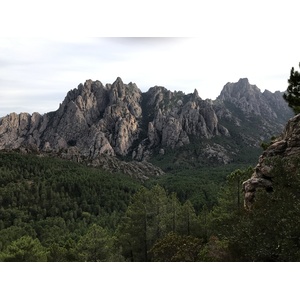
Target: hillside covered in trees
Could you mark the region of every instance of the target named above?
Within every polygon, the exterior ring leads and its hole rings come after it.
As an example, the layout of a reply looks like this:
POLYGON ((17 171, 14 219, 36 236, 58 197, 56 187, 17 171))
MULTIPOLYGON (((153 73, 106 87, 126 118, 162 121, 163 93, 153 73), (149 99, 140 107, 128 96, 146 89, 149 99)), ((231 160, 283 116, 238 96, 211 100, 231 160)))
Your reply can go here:
MULTIPOLYGON (((274 194, 262 191, 257 193, 255 206, 260 208, 249 211, 243 210, 242 182, 251 176, 254 168, 239 169, 219 179, 220 189, 216 188, 216 183, 204 176, 206 191, 198 192, 198 199, 193 195, 174 193, 172 184, 165 177, 164 187, 160 186, 156 180, 148 181, 146 185, 120 174, 112 174, 100 169, 86 167, 69 161, 25 154, 0 152, 0 261, 7 261, 292 261, 299 260, 298 216, 300 207, 297 198, 299 191, 300 176, 296 173, 283 173, 282 164, 279 160, 274 171, 280 173, 280 180, 274 182, 274 194)), ((202 191, 199 173, 198 191, 202 191)), ((170 180, 176 186, 176 181, 170 180)))

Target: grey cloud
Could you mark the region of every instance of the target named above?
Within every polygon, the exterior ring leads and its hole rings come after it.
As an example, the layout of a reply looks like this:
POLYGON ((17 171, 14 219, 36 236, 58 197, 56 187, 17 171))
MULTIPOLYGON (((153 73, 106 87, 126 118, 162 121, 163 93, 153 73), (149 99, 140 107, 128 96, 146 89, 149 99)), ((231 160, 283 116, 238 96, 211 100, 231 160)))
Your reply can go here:
POLYGON ((11 58, 7 58, 4 60, 5 59, 0 59, 0 68, 15 67, 25 66, 26 67, 28 66, 37 64, 37 62, 35 61, 26 61, 21 59, 11 58))
POLYGON ((12 112, 20 113, 23 112, 27 112, 31 114, 34 112, 38 112, 42 114, 50 111, 58 109, 59 105, 64 99, 68 91, 62 92, 53 92, 49 91, 41 92, 43 91, 38 92, 27 90, 27 91, 17 96, 13 94, 9 95, 4 95, 0 93, 0 118, 12 112))

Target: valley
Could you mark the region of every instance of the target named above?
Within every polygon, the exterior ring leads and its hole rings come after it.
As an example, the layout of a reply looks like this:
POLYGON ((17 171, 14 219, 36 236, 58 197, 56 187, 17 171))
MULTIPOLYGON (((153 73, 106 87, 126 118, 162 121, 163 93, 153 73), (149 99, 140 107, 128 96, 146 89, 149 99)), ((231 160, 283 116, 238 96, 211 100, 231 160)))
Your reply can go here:
MULTIPOLYGON (((0 118, 0 261, 215 261, 292 260, 297 258, 298 253, 261 255, 255 245, 248 242, 245 232, 247 228, 255 233, 258 229, 253 224, 258 221, 265 225, 260 211, 249 215, 245 212, 242 184, 252 176, 259 157, 263 152, 262 144, 269 146, 282 133, 293 112, 283 98, 283 92, 262 92, 245 78, 233 83, 226 84, 217 99, 201 99, 196 89, 191 95, 178 91, 172 92, 161 86, 152 87, 146 92, 142 93, 134 82, 125 85, 119 76, 114 83, 104 85, 99 81, 88 80, 74 89, 69 91, 57 110, 44 114, 12 113, 0 118)), ((257 204, 268 205, 259 201, 261 196, 257 193, 257 204)), ((298 182, 298 174, 293 174, 293 182, 298 182)), ((281 182, 277 182, 273 188, 280 189, 281 182)), ((274 242, 270 240, 267 248, 274 242)))

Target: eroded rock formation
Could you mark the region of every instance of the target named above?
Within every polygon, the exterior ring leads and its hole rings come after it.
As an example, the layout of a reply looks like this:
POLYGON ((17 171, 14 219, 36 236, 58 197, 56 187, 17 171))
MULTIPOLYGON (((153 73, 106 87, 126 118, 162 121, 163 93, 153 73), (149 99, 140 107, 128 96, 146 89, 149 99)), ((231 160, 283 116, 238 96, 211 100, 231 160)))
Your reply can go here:
POLYGON ((261 188, 271 192, 272 190, 272 168, 273 170, 272 160, 273 158, 282 159, 287 159, 299 156, 300 152, 300 113, 289 120, 282 134, 275 140, 272 143, 263 153, 260 157, 259 161, 251 178, 243 183, 243 189, 245 193, 245 207, 250 209, 255 200, 255 194, 257 189, 261 188))
POLYGON ((29 151, 55 153, 60 156, 68 157, 74 153, 79 157, 89 160, 97 159, 102 155, 113 157, 130 157, 134 160, 142 161, 148 159, 155 153, 163 155, 170 149, 176 149, 189 144, 196 139, 201 142, 201 149, 197 150, 205 159, 214 160, 220 163, 229 163, 237 149, 230 149, 219 142, 204 143, 216 137, 229 138, 233 135, 239 146, 241 138, 243 143, 254 144, 258 137, 251 132, 252 126, 258 125, 253 131, 263 139, 262 135, 269 138, 272 133, 276 132, 286 118, 289 109, 279 92, 274 94, 266 91, 262 94, 257 87, 250 85, 247 79, 242 79, 236 83, 227 83, 216 101, 204 100, 199 96, 197 90, 187 95, 179 91, 172 92, 163 87, 157 86, 151 88, 143 94, 134 83, 124 84, 119 76, 114 83, 104 85, 99 81, 88 80, 74 89, 69 91, 57 111, 52 112, 42 115, 38 113, 29 114, 25 113, 17 114, 13 113, 0 119, 0 150, 25 149, 29 151), (259 117, 259 123, 253 116, 259 117))

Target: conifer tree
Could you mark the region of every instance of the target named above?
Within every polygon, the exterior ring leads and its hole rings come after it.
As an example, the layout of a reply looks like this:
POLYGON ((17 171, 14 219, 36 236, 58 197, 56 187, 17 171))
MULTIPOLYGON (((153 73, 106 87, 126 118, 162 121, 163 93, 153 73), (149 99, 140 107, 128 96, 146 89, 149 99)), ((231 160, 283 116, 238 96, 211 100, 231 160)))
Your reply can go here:
MULTIPOLYGON (((294 110, 295 114, 296 114, 300 113, 300 74, 299 72, 294 70, 293 66, 290 73, 290 77, 288 80, 288 87, 286 93, 283 94, 283 98, 287 101, 289 106, 294 110)), ((299 62, 299 66, 300 68, 300 64, 299 62)))
POLYGON ((0 261, 9 262, 47 262, 47 249, 43 247, 38 239, 34 239, 31 237, 26 235, 14 241, 9 245, 5 251, 0 254, 0 261))

